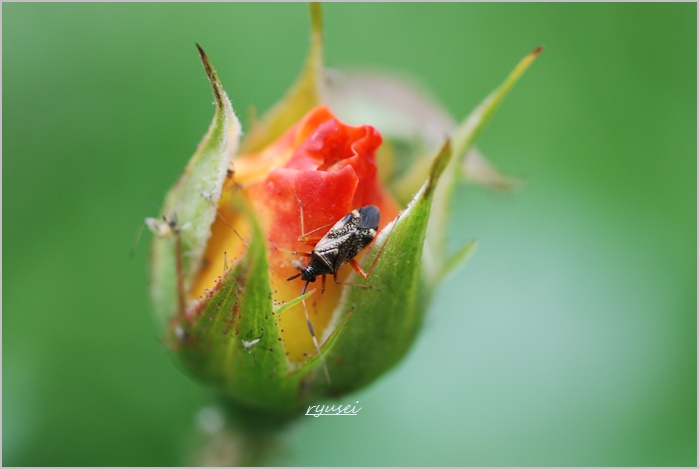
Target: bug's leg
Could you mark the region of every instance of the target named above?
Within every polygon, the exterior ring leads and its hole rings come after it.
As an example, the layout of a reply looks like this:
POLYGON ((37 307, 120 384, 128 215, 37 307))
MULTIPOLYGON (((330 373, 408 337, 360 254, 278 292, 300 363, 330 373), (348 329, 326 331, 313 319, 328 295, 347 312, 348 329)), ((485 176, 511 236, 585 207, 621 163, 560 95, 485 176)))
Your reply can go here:
POLYGON ((366 279, 371 274, 371 270, 370 269, 369 273, 365 273, 361 267, 355 259, 351 259, 349 262, 352 267, 362 278, 366 279))
POLYGON ((140 224, 131 247, 130 252, 130 258, 133 258, 135 254, 136 250, 144 229, 146 225, 144 223, 140 224))
POLYGON ((326 282, 326 275, 323 275, 322 277, 321 290, 321 294, 323 294, 325 290, 326 282))
POLYGON ((230 228, 246 247, 249 247, 248 243, 245 241, 239 233, 232 225, 223 215, 217 208, 216 211, 217 215, 226 226, 230 228))
POLYGON ((314 246, 324 237, 327 232, 327 228, 332 226, 336 222, 332 222, 321 226, 297 238, 301 242, 308 245, 314 246))
POLYGON ((300 199, 296 193, 294 191, 294 196, 296 199, 299 207, 299 211, 301 230, 301 237, 305 236, 305 227, 304 216, 303 205, 300 199))
POLYGON ((312 253, 308 252, 297 251, 289 250, 282 248, 279 247, 273 244, 270 239, 270 242, 274 247, 275 250, 277 250, 295 255, 298 255, 306 257, 312 257, 312 253))
MULTIPOLYGON (((217 202, 213 200, 209 197, 205 196, 202 194, 205 199, 214 206, 216 210, 217 216, 228 228, 230 228, 246 247, 249 247, 248 243, 246 242, 240 234, 233 226, 224 216, 219 209, 217 202)), ((230 174, 232 180, 233 169, 228 169, 226 174, 230 174)))
POLYGON ((303 205, 296 193, 293 193, 296 199, 299 206, 300 221, 301 229, 301 235, 297 239, 305 244, 314 246, 316 244, 322 239, 326 232, 324 229, 332 226, 335 222, 328 223, 308 232, 305 231, 305 225, 304 216, 303 205))
MULTIPOLYGON (((302 300, 306 321, 316 350, 322 364, 324 373, 329 385, 331 384, 331 380, 330 376, 325 359, 323 355, 312 324, 309 316, 305 299, 304 297, 302 300)), ((301 295, 304 295, 308 286, 309 282, 306 282, 302 290, 301 295)))
POLYGON ((371 289, 369 288, 375 288, 371 285, 365 284, 359 284, 347 282, 341 282, 337 277, 337 273, 336 271, 333 275, 334 277, 334 281, 336 284, 348 286, 352 286, 371 289))
POLYGON ((331 222, 315 229, 298 238, 297 237, 298 241, 311 246, 315 246, 325 235, 327 232, 327 228, 335 224, 331 222))
MULTIPOLYGON (((214 202, 211 198, 203 196, 206 200, 213 205, 216 211, 216 215, 221 221, 225 225, 232 231, 243 244, 247 248, 249 248, 249 245, 241 235, 235 228, 226 218, 223 214, 219 209, 216 202, 214 202)), ((224 275, 228 270, 228 263, 227 254, 228 253, 224 252, 224 265, 223 269, 224 275)), ((227 178, 232 180, 233 174, 233 170, 229 168, 227 171, 227 178)), ((170 224, 176 223, 176 219, 173 219, 170 224)))

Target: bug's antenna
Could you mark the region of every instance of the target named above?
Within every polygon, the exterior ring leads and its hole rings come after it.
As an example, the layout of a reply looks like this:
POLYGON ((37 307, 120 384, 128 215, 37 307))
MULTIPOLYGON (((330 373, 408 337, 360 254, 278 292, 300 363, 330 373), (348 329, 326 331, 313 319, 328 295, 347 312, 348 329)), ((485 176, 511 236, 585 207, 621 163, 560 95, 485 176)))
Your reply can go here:
POLYGON ((246 247, 249 247, 248 243, 245 241, 239 233, 232 225, 223 215, 216 207, 216 211, 217 215, 227 227, 229 227, 241 241, 246 247))
POLYGON ((302 237, 304 237, 306 233, 305 234, 304 220, 304 216, 303 205, 300 199, 296 193, 294 191, 294 195, 296 199, 299 206, 300 221, 301 227, 302 237))
POLYGON ((145 227, 145 223, 141 223, 139 227, 135 236, 135 238, 131 246, 130 253, 129 257, 132 258, 135 256, 136 249, 138 245, 143 232, 143 230, 145 227))
MULTIPOLYGON (((312 339, 318 355, 321 361, 323 368, 324 373, 329 384, 331 384, 331 380, 330 376, 325 359, 322 353, 309 316, 305 299, 303 297, 302 302, 307 323, 312 339)), ((301 296, 305 295, 306 290, 309 284, 308 280, 302 288, 301 296)))

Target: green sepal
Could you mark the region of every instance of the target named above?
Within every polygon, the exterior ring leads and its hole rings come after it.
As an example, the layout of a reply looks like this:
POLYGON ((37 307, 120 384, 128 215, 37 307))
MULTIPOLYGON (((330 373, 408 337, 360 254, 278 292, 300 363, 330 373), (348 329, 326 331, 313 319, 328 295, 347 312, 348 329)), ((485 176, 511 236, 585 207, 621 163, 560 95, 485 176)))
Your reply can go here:
POLYGON ((298 392, 301 376, 292 376, 277 322, 280 311, 274 309, 269 279, 265 241, 253 217, 253 229, 246 253, 220 280, 199 305, 182 323, 173 325, 172 348, 186 369, 203 381, 213 386, 229 400, 248 408, 255 408, 284 413, 299 407, 298 392))
MULTIPOLYGON (((475 141, 487 124, 501 103, 515 84, 533 62, 542 49, 541 46, 521 60, 501 85, 482 101, 479 105, 453 132, 454 157, 450 162, 443 180, 435 195, 433 220, 428 228, 427 241, 436 255, 434 264, 430 265, 429 277, 432 285, 445 269, 444 265, 447 257, 443 251, 445 244, 445 235, 447 228, 447 221, 450 214, 448 208, 452 199, 454 187, 461 170, 459 166, 463 165, 463 159, 467 157, 475 141)), ((450 269, 456 268, 453 264, 450 269)))
POLYGON ((442 269, 436 279, 435 284, 440 283, 461 265, 473 254, 477 246, 477 240, 472 240, 460 248, 457 252, 450 256, 447 261, 443 264, 442 269))
POLYGON ((452 154, 450 142, 446 142, 433 162, 429 178, 409 205, 395 221, 382 230, 374 245, 363 258, 362 265, 366 272, 381 250, 381 255, 369 277, 365 280, 355 275, 348 281, 371 285, 371 288, 346 286, 335 314, 346 318, 346 323, 334 342, 323 348, 332 382, 328 384, 320 374, 314 381, 314 388, 316 392, 330 395, 352 391, 370 382, 397 363, 411 345, 422 323, 428 300, 428 296, 422 270, 423 247, 435 190, 452 154))
MULTIPOLYGON (((319 379, 325 379, 324 375, 322 372, 322 358, 317 354, 312 356, 293 373, 293 374, 308 380, 319 379)), ((327 354, 334 346, 341 334, 349 318, 352 314, 354 310, 350 309, 343 313, 341 313, 342 317, 337 325, 332 331, 330 335, 321 346, 323 354, 327 354)), ((310 292, 303 296, 306 297, 310 295, 310 292)))
MULTIPOLYGON (((237 151, 241 132, 241 126, 228 98, 215 72, 203 50, 197 45, 215 97, 215 113, 208 131, 177 182, 167 194, 162 213, 162 226, 170 229, 153 232, 150 287, 156 318, 162 327, 175 314, 184 314, 184 300, 192 282, 200 267, 206 246, 211 234, 211 226, 215 219, 217 206, 228 169, 237 151)), ((149 226, 153 229, 152 220, 149 226)))

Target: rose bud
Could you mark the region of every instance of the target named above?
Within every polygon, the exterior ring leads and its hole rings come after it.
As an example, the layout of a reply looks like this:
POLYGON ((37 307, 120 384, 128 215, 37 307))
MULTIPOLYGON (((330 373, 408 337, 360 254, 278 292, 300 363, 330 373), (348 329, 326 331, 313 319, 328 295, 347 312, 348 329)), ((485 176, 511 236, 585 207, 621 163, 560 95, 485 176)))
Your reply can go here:
POLYGON ((217 75, 203 51, 199 49, 214 92, 216 108, 212 125, 177 183, 167 195, 160 218, 146 220, 152 232, 151 291, 155 313, 165 332, 166 343, 185 370, 216 389, 233 406, 280 415, 301 415, 298 410, 325 397, 336 397, 370 383, 403 358, 420 329, 433 288, 438 280, 467 255, 472 244, 453 256, 445 256, 440 237, 426 246, 427 231, 441 230, 453 181, 473 141, 505 94, 539 51, 529 55, 505 82, 424 161, 414 164, 421 177, 410 198, 380 177, 377 157, 383 145, 380 131, 369 125, 346 125, 323 102, 323 97, 319 6, 312 6, 313 35, 309 59, 299 81, 276 107, 241 140, 241 126, 217 75))

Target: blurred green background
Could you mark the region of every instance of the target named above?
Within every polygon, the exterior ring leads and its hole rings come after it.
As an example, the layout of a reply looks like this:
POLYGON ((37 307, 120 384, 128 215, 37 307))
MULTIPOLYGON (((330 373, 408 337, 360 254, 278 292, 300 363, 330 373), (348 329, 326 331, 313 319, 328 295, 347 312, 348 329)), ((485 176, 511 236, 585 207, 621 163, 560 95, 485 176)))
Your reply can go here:
MULTIPOLYGON (((276 463, 286 465, 696 465, 696 4, 325 4, 326 62, 333 67, 371 65, 414 75, 459 119, 504 79, 517 61, 541 43, 548 47, 512 92, 477 145, 500 168, 527 180, 518 194, 498 194, 471 185, 458 188, 450 236, 454 247, 476 237, 480 246, 470 262, 441 286, 417 344, 398 368, 371 387, 344 400, 363 404, 358 419, 303 419, 290 432, 276 463)), ((208 127, 213 112, 211 91, 193 43, 203 44, 243 120, 251 105, 263 111, 278 99, 298 73, 307 48, 308 16, 305 4, 2 4, 3 16, 3 465, 174 465, 186 462, 195 415, 209 394, 180 373, 164 353, 151 318, 146 289, 148 237, 143 238, 132 260, 128 252, 142 218, 156 215, 165 192, 175 180, 208 127)))

